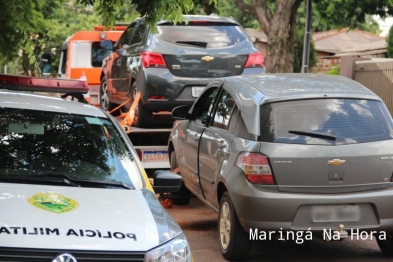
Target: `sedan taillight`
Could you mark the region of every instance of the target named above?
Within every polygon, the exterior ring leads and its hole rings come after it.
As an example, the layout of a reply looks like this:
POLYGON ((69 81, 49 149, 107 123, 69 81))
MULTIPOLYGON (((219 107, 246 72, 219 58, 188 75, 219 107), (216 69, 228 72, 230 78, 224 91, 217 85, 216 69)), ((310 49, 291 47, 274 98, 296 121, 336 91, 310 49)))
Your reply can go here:
POLYGON ((267 157, 259 153, 243 152, 238 157, 236 162, 236 166, 242 169, 248 181, 255 184, 271 185, 275 184, 274 178, 270 168, 269 162, 267 157))
POLYGON ((256 67, 264 67, 264 57, 261 52, 257 52, 255 53, 250 53, 248 57, 245 66, 245 68, 256 67))
POLYGON ((167 66, 162 54, 151 52, 142 52, 141 55, 141 61, 143 65, 145 68, 154 67, 166 68, 167 66))

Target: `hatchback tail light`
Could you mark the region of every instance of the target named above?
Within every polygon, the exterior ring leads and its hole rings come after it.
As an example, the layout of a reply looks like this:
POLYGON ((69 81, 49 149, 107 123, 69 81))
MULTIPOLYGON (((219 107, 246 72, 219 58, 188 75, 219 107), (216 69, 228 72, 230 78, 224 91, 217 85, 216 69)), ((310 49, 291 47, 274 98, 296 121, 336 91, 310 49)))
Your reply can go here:
POLYGON ((269 162, 267 157, 259 153, 243 152, 238 157, 236 162, 236 166, 242 169, 248 181, 255 184, 271 185, 275 184, 274 178, 270 167, 269 162))
POLYGON ((264 67, 264 57, 261 52, 257 52, 255 53, 250 53, 248 57, 245 66, 245 68, 258 67, 264 67))
POLYGON ((142 52, 141 55, 141 61, 143 65, 145 68, 154 67, 166 68, 167 66, 162 54, 151 52, 142 52))

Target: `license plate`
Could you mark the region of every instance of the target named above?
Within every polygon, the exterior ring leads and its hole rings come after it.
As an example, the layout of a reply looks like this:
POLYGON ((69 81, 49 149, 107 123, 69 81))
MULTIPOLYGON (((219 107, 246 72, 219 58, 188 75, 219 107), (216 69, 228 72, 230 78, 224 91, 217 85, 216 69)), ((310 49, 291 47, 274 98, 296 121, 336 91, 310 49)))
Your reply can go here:
POLYGON ((355 221, 359 221, 360 219, 360 209, 358 205, 337 205, 335 206, 313 206, 312 209, 312 221, 315 222, 326 222, 355 221))
POLYGON ((192 87, 192 96, 195 97, 199 97, 199 96, 205 88, 206 87, 192 87))
POLYGON ((166 151, 144 151, 143 154, 143 161, 147 162, 162 161, 169 161, 168 152, 166 151))

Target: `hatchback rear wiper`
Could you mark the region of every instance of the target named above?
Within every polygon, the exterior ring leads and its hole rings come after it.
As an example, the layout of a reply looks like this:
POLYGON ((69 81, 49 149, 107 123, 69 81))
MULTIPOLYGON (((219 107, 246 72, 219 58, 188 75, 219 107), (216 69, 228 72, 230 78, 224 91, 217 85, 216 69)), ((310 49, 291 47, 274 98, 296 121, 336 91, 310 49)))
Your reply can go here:
POLYGON ((194 41, 176 41, 176 43, 181 44, 183 44, 195 46, 202 47, 206 48, 207 44, 206 42, 194 41))
POLYGON ((332 135, 325 134, 313 132, 303 131, 289 130, 288 133, 290 133, 295 134, 308 136, 313 137, 322 138, 330 140, 336 140, 336 137, 332 135))

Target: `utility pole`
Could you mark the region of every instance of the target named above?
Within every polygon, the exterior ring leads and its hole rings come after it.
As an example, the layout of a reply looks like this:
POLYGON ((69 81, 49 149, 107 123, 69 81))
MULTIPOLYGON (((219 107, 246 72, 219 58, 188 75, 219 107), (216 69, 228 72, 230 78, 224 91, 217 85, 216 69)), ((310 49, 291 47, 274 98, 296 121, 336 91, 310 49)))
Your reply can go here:
POLYGON ((306 17, 304 40, 303 52, 302 65, 301 72, 303 73, 307 73, 309 68, 309 64, 310 44, 310 36, 311 26, 312 6, 312 0, 307 0, 306 17))

